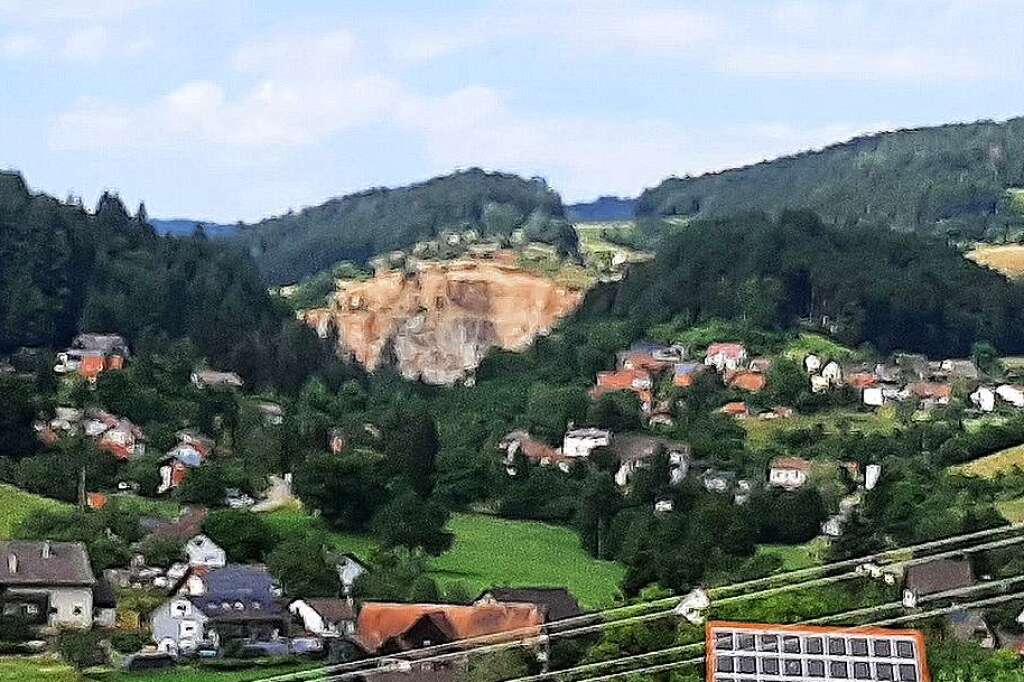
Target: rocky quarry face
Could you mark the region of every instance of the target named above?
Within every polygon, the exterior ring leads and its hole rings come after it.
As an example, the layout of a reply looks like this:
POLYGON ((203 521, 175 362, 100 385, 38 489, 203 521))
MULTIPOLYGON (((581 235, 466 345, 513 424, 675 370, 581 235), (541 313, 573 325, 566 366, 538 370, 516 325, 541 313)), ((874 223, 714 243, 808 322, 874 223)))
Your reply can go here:
POLYGON ((370 371, 386 363, 394 364, 404 377, 433 384, 450 384, 471 376, 490 348, 499 347, 508 350, 524 350, 540 334, 546 334, 557 321, 572 312, 582 300, 582 292, 565 288, 546 277, 520 270, 514 266, 485 261, 457 261, 444 263, 422 262, 410 272, 386 271, 367 281, 341 283, 326 307, 306 311, 303 318, 324 337, 336 332, 340 350, 354 357, 370 371))

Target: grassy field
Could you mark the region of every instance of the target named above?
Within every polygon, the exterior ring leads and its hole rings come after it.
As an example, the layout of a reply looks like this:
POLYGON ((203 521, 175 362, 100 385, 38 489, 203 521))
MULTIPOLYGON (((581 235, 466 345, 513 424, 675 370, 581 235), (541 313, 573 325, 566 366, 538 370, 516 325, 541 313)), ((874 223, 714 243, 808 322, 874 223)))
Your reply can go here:
POLYGON ((747 433, 747 440, 751 447, 758 449, 768 446, 779 431, 813 427, 818 424, 822 424, 826 432, 836 433, 842 424, 846 424, 850 431, 865 433, 890 433, 898 426, 895 410, 889 406, 873 412, 864 413, 844 410, 808 415, 796 415, 792 418, 768 420, 748 419, 741 422, 747 433))
POLYGON ((991 268, 1011 278, 1018 278, 1024 276, 1024 245, 1009 244, 1005 245, 979 245, 967 254, 968 258, 980 264, 991 268))
POLYGON ((856 355, 855 351, 818 334, 806 333, 801 333, 797 339, 789 343, 783 351, 784 355, 789 358, 801 362, 807 355, 812 354, 832 360, 849 360, 856 355))
POLYGON ((40 511, 57 509, 69 506, 65 503, 35 495, 6 484, 0 484, 0 538, 10 538, 16 526, 24 519, 40 511))
MULTIPOLYGON (((444 590, 446 584, 461 582, 472 594, 493 586, 567 586, 583 605, 594 609, 614 603, 618 585, 624 574, 624 567, 613 562, 598 561, 590 557, 582 548, 577 534, 569 528, 533 522, 506 520, 478 514, 454 514, 448 528, 455 534, 455 543, 450 551, 430 561, 430 573, 444 590)), ((294 534, 307 532, 319 522, 298 510, 282 510, 267 514, 266 519, 276 527, 294 534)), ((336 549, 366 557, 376 545, 368 536, 332 532, 330 536, 336 549)))
POLYGON ((991 478, 1002 472, 1010 471, 1014 466, 1024 467, 1024 445, 1017 445, 968 463, 952 467, 951 471, 970 476, 979 476, 985 478, 991 478))
POLYGON ((1000 514, 1008 521, 1012 523, 1024 523, 1024 497, 1010 500, 997 501, 995 505, 1000 514))
POLYGON ((217 671, 182 666, 171 670, 130 673, 119 670, 90 670, 80 674, 59 660, 48 657, 18 658, 14 657, 0 657, 0 682, 242 682, 295 671, 308 666, 298 666, 292 663, 280 665, 257 667, 242 671, 217 671))
POLYGON ((822 538, 816 538, 806 543, 799 545, 758 545, 758 554, 769 553, 779 555, 783 560, 782 571, 793 571, 820 565, 824 562, 824 554, 828 546, 827 541, 822 538))

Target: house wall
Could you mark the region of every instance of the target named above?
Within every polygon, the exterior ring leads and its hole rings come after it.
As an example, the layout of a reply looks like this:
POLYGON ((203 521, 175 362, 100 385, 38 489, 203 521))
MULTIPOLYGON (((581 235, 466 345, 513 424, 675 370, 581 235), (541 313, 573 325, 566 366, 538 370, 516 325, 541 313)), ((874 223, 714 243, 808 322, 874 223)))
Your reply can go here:
POLYGON ((204 638, 207 617, 186 599, 174 596, 151 613, 150 620, 153 641, 163 649, 168 649, 167 644, 172 643, 173 651, 194 651, 204 638), (192 634, 187 633, 191 627, 192 634))
POLYGON ((47 623, 51 627, 66 627, 87 628, 91 627, 93 619, 93 604, 91 587, 51 587, 27 586, 23 588, 12 587, 7 590, 8 595, 15 597, 20 594, 30 595, 44 593, 48 596, 51 612, 48 617, 47 623))
POLYGON ((807 481, 807 476, 805 472, 795 469, 771 469, 769 476, 770 485, 784 487, 798 487, 803 485, 807 481))

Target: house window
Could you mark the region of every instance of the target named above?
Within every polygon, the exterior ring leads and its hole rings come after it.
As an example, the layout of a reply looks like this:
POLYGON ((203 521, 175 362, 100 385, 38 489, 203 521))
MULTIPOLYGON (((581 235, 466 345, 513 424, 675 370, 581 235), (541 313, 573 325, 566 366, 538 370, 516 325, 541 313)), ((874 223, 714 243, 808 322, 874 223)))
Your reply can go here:
POLYGON ((81 616, 83 612, 83 606, 79 604, 74 604, 72 611, 72 615, 77 616, 81 616))
POLYGON ((244 610, 244 604, 240 601, 236 601, 234 604, 234 608, 237 610, 244 610))
POLYGON ((261 609, 261 602, 257 601, 253 601, 255 602, 252 602, 251 607, 252 609, 257 610, 261 609))
POLYGON ((37 604, 27 604, 25 607, 25 613, 28 615, 39 615, 39 608, 37 604))

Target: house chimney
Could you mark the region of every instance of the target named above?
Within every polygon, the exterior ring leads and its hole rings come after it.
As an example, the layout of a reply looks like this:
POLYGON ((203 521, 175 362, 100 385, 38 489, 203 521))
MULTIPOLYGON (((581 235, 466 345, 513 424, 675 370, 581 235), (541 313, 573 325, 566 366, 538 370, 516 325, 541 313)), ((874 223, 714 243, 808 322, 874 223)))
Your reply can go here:
POLYGON ((8 556, 8 572, 13 575, 17 573, 18 565, 18 559, 16 554, 10 553, 8 556))
POLYGON ((44 540, 42 546, 41 555, 43 559, 47 559, 51 558, 51 544, 49 540, 44 540))

